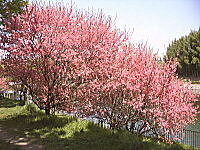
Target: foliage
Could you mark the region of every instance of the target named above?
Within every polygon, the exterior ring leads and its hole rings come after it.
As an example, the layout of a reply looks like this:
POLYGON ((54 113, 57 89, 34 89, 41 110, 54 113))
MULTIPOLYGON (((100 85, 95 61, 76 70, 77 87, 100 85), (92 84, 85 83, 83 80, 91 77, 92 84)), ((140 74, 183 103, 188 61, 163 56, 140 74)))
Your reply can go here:
POLYGON ((5 19, 9 19, 9 17, 14 16, 15 16, 20 13, 22 13, 22 8, 29 3, 28 2, 27 0, 0 0, 0 25, 2 25, 2 20, 5 19))
POLYGON ((101 149, 108 150, 122 150, 120 149, 135 150, 139 149, 142 150, 175 150, 179 149, 182 150, 186 149, 190 149, 191 147, 176 143, 174 144, 169 144, 157 141, 150 138, 144 137, 138 137, 125 131, 105 129, 101 128, 95 124, 80 120, 73 117, 60 115, 47 116, 40 112, 31 114, 23 107, 14 107, 10 108, 0 108, 0 122, 4 129, 17 136, 29 138, 29 141, 33 144, 35 143, 44 145, 45 149, 54 150, 63 150, 68 149, 73 150, 77 150, 81 149, 86 150, 94 150, 92 149, 101 150, 101 149), (30 139, 35 139, 34 141, 30 139))
POLYGON ((81 117, 93 115, 109 124, 112 129, 120 129, 124 128, 139 135, 148 134, 152 134, 157 138, 165 139, 166 135, 170 134, 172 138, 176 138, 175 134, 180 131, 186 125, 193 122, 197 113, 196 108, 192 106, 195 99, 191 92, 185 87, 183 82, 179 81, 175 75, 176 67, 175 63, 168 61, 164 64, 158 64, 155 57, 150 53, 146 47, 142 45, 134 46, 128 42, 128 36, 125 32, 121 32, 113 27, 111 19, 106 17, 101 13, 95 15, 88 12, 84 12, 77 10, 71 6, 66 7, 55 5, 45 5, 33 4, 26 7, 25 11, 16 19, 12 18, 7 22, 5 27, 9 31, 10 35, 2 35, 1 42, 4 44, 9 42, 9 46, 1 47, 8 53, 2 61, 2 63, 5 67, 5 74, 13 79, 17 82, 20 82, 27 87, 34 103, 48 115, 55 110, 64 110, 69 113, 72 112, 81 117), (15 28, 13 31, 13 24, 15 28))
POLYGON ((167 58, 171 58, 176 59, 179 63, 177 73, 180 75, 178 76, 187 77, 199 77, 200 75, 200 29, 197 31, 191 31, 189 35, 185 36, 182 36, 180 39, 176 40, 176 39, 171 43, 167 49, 166 59, 167 58))

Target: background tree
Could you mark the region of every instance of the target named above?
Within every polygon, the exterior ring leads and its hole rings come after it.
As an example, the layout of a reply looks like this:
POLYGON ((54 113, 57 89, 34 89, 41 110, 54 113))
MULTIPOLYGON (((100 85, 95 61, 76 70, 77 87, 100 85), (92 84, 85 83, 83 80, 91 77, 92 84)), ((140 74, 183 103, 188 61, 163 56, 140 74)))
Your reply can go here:
POLYGON ((0 0, 0 25, 2 25, 2 21, 3 19, 7 19, 12 16, 16 16, 16 15, 21 13, 23 9, 24 6, 28 4, 28 1, 26 0, 0 0))
POLYGON ((172 42, 167 49, 166 57, 164 58, 172 58, 178 61, 179 65, 178 63, 177 71, 178 75, 182 77, 199 77, 200 75, 200 29, 197 31, 192 31, 188 36, 184 36, 177 40, 176 39, 173 41, 172 42))

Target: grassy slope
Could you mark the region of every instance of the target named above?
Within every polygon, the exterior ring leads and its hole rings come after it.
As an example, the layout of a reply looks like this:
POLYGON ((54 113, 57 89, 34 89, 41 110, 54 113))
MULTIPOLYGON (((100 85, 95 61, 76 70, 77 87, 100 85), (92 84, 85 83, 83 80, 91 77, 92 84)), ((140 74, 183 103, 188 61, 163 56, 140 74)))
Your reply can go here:
MULTIPOLYGON (((86 121, 82 121, 76 118, 72 117, 59 115, 47 117, 41 112, 34 111, 31 113, 26 110, 25 107, 19 106, 11 107, 7 108, 1 105, 0 110, 0 124, 5 128, 11 133, 20 136, 24 136, 29 137, 35 139, 33 143, 43 144, 49 150, 94 150, 163 150, 172 150, 187 149, 182 147, 184 145, 175 144, 171 145, 163 143, 144 137, 137 137, 133 134, 128 133, 124 131, 115 131, 108 129, 104 129, 92 123, 86 121)), ((5 146, 5 143, 0 141, 0 149, 2 145, 5 146)))

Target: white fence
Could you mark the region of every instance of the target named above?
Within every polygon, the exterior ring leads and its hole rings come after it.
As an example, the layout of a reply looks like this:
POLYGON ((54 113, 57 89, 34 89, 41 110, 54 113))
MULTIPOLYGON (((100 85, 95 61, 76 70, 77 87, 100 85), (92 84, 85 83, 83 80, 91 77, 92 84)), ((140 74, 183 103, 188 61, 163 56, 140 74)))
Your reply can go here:
POLYGON ((195 94, 200 94, 200 84, 191 84, 189 87, 190 90, 195 94))

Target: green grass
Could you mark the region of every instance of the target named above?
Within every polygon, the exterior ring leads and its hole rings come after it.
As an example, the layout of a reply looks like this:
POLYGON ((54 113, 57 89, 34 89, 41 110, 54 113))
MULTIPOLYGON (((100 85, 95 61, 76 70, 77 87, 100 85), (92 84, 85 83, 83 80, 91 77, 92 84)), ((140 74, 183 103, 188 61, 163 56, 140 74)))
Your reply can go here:
MULTIPOLYGON (((138 137, 125 131, 120 131, 101 128, 97 125, 87 121, 83 121, 73 117, 61 115, 47 116, 42 112, 32 108, 29 110, 33 110, 31 114, 25 106, 16 106, 14 107, 0 107, 0 123, 8 132, 18 136, 27 137, 33 139, 33 143, 44 145, 47 150, 110 150, 177 150, 190 149, 192 148, 185 145, 179 144, 171 144, 164 143, 145 137, 138 137)), ((0 149, 2 145, 5 146, 5 143, 1 142, 0 145, 0 149)))

